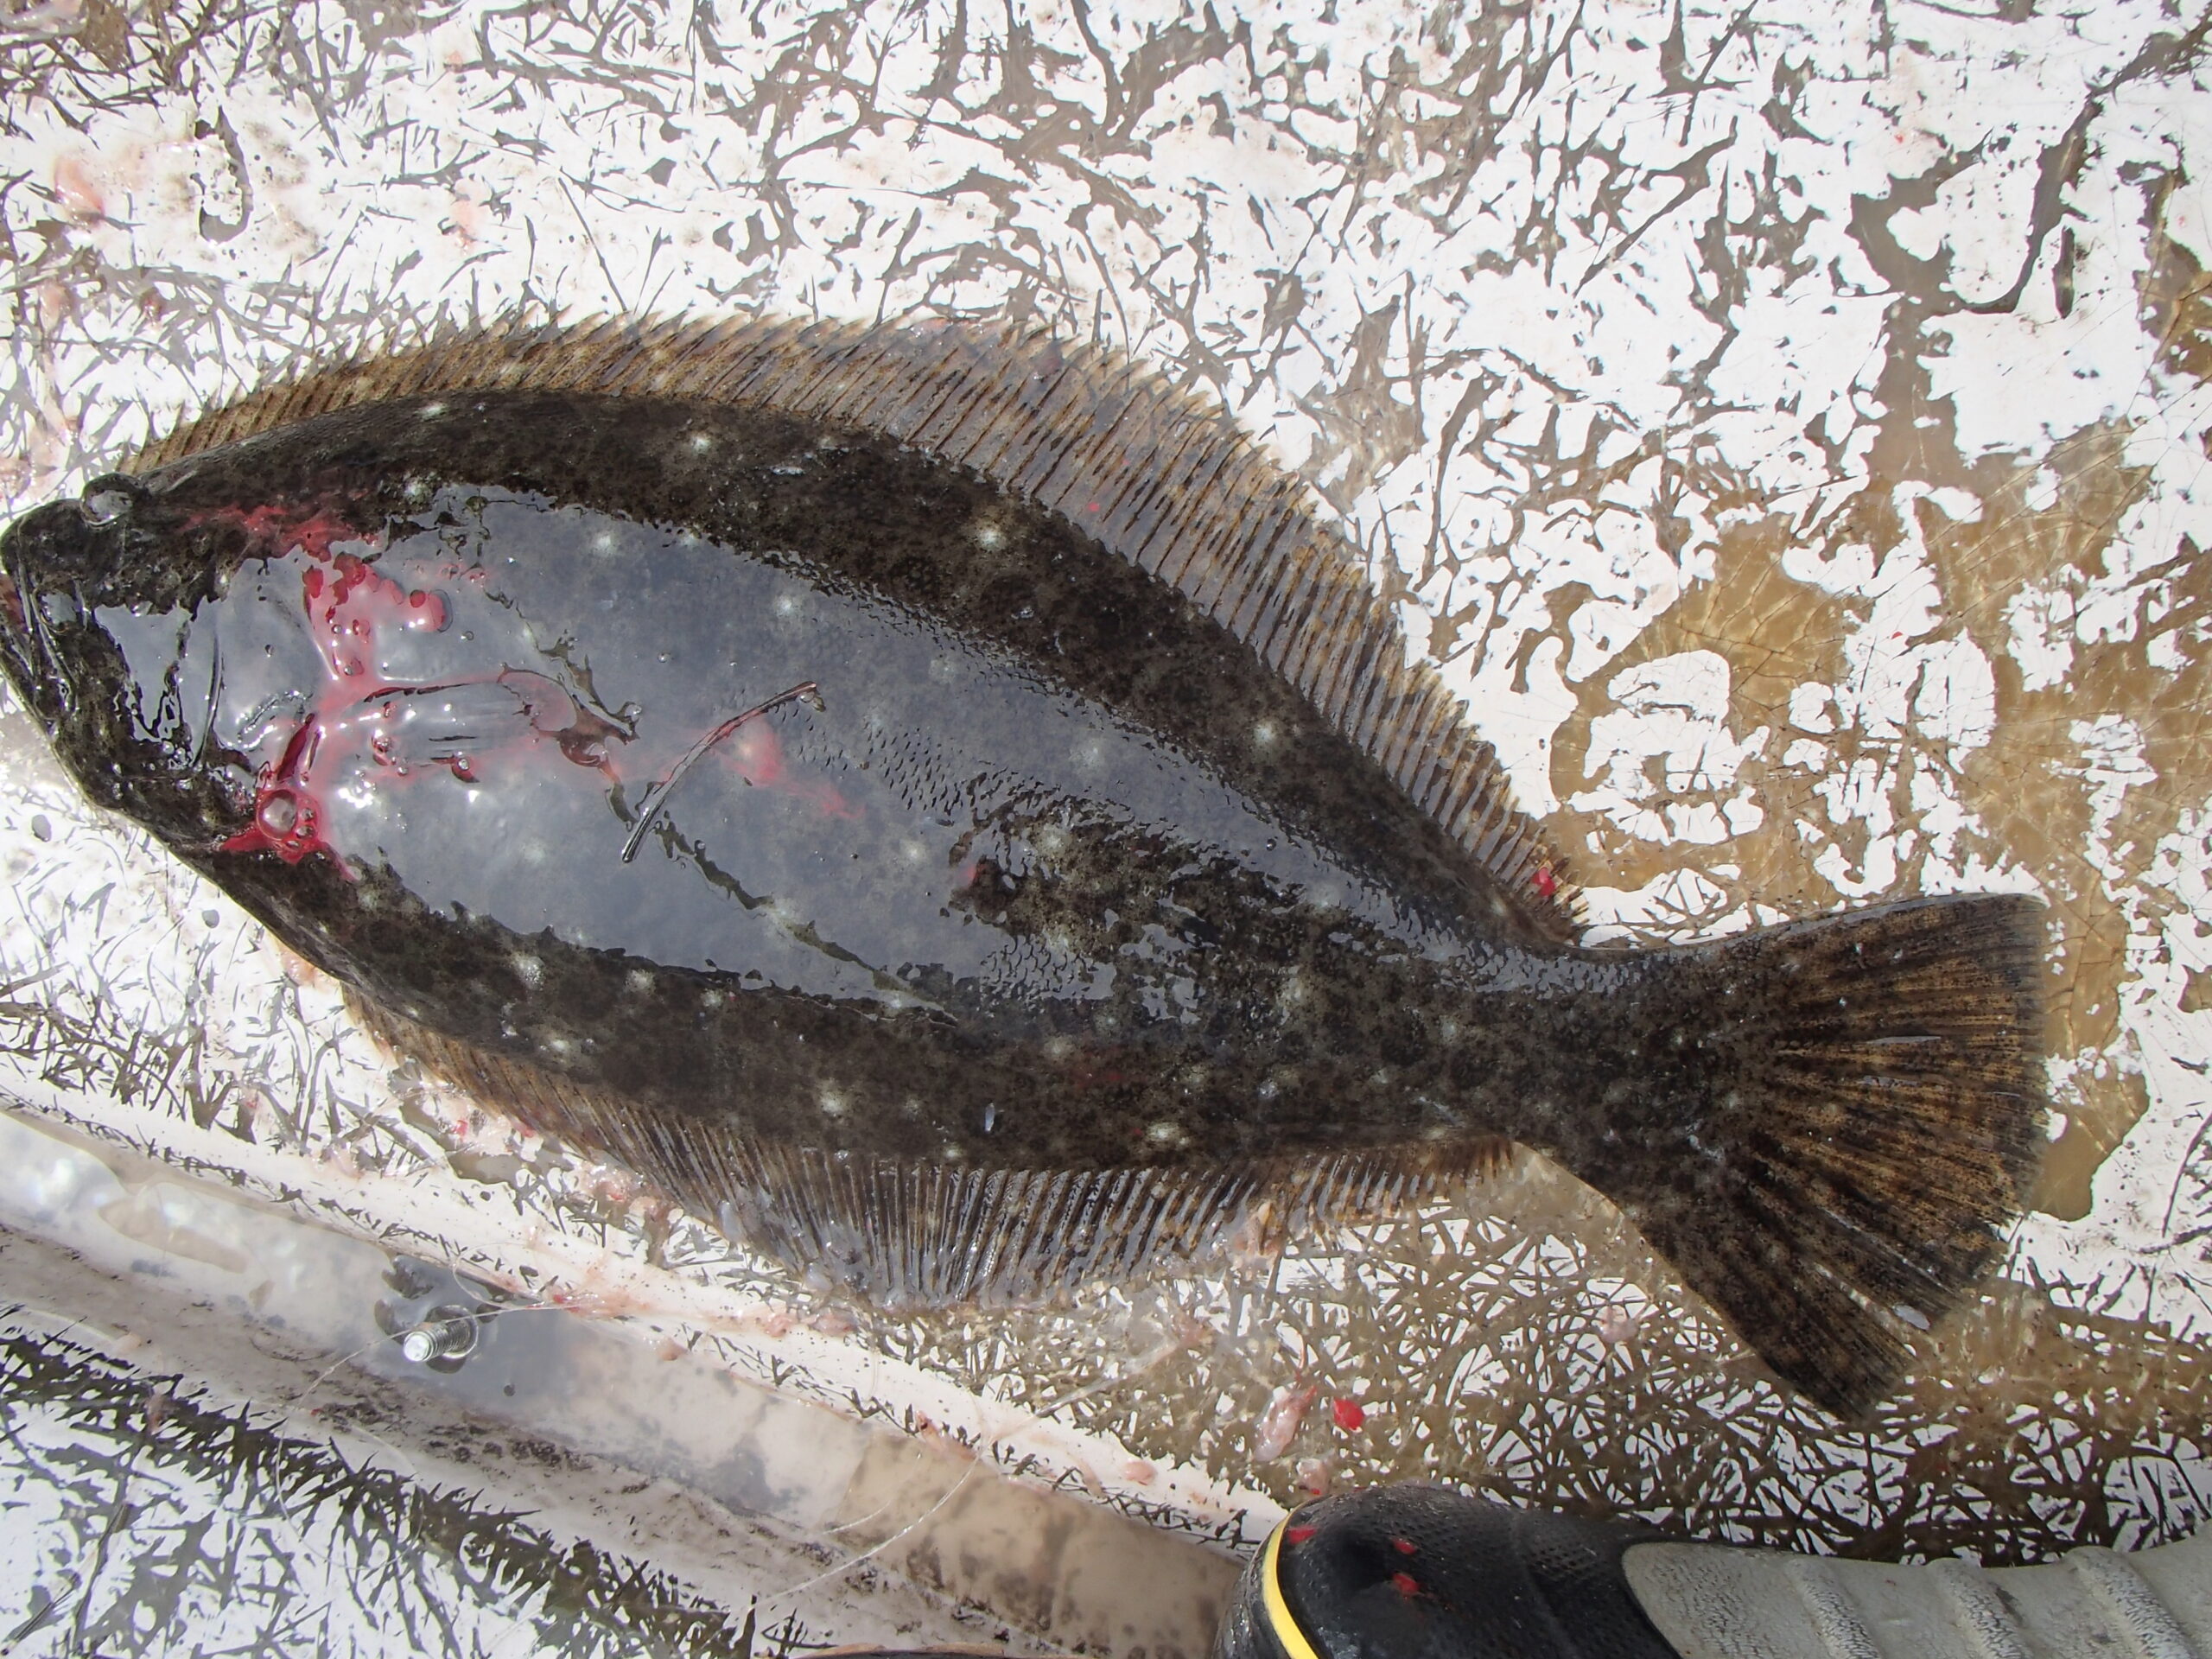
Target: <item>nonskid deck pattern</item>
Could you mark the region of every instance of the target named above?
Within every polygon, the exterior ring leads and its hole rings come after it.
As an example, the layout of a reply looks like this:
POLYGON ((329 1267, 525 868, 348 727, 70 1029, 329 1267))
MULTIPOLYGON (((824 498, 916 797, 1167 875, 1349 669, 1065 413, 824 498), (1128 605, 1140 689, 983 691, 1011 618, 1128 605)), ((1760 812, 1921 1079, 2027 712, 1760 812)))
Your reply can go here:
MULTIPOLYGON (((300 60, 240 59, 270 14, 239 3, 190 41, 127 24, 119 41, 26 42, 7 61, 29 133, 7 207, 27 313, 0 442, 22 502, 203 400, 384 324, 530 302, 698 315, 760 303, 863 319, 916 307, 1096 327, 1225 402, 1352 517, 1368 561, 1427 621, 1427 647, 1589 876, 1599 921, 1668 936, 2006 869, 2059 902, 2063 1131, 2044 1200, 1989 1302, 1922 1350, 1919 1382, 1866 1436, 1836 1437, 1732 1369, 1728 1344, 1590 1196, 1524 1166, 1475 1205, 1368 1235, 1356 1257, 1287 1257, 1275 1279, 1185 1281, 1179 1316, 1150 1292, 1046 1315, 862 1324, 857 1339, 1093 1422, 1162 1460, 1184 1456, 1289 1496, 1310 1457, 1343 1480, 1440 1468, 1529 1502, 1592 1500, 1750 1529, 1770 1497, 1789 1498, 1776 1541, 2005 1552, 2184 1525, 2202 1509, 2203 1243, 2212 1170, 2201 1128, 2206 845, 2195 564, 2170 564, 2191 520, 2207 253, 2187 227, 2202 144, 2196 20, 2119 7, 2101 36, 2055 13, 1973 23, 1923 8, 1880 37, 1802 19, 1535 10, 1501 18, 1363 10, 1357 28, 1136 15, 1003 23, 944 8, 891 38, 833 9, 664 40, 624 14, 437 21, 410 7, 326 20, 300 60), (1293 1382, 1323 1390, 1281 1459, 1253 1464, 1253 1424, 1293 1382), (220 88, 228 124, 194 140, 190 88, 220 88), (1150 1363, 1186 1314, 1219 1334, 1150 1363), (1324 1414, 1352 1393, 1375 1408, 1355 1432, 1324 1414)), ((410 1167, 442 1143, 537 1213, 596 1237, 609 1204, 423 1116, 435 1095, 373 1089, 336 1013, 223 931, 206 962, 262 963, 233 1024, 178 966, 210 943, 195 889, 130 912, 132 853, 33 794, 10 820, 26 902, 8 977, 44 974, 60 925, 105 927, 106 956, 14 992, 37 1065, 346 1160, 410 1167)), ((642 1214, 607 1236, 657 1237, 642 1214)))

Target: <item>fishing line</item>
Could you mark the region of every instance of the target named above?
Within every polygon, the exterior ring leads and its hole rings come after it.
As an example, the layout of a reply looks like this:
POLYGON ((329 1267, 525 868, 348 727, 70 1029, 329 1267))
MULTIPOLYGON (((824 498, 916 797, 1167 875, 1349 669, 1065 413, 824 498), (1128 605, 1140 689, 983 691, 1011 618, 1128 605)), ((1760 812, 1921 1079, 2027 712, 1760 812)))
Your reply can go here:
POLYGON ((768 1604, 800 1595, 816 1586, 840 1576, 874 1557, 931 1518, 952 1500, 979 1466, 980 1457, 973 1455, 957 1478, 931 1506, 876 1545, 815 1577, 766 1599, 768 1604))
POLYGON ((664 780, 649 791, 641 805, 641 810, 620 853, 620 862, 632 862, 643 840, 661 812, 669 797, 689 770, 712 747, 750 721, 797 700, 820 712, 824 707, 816 683, 805 681, 722 722, 700 739, 678 760, 664 780))

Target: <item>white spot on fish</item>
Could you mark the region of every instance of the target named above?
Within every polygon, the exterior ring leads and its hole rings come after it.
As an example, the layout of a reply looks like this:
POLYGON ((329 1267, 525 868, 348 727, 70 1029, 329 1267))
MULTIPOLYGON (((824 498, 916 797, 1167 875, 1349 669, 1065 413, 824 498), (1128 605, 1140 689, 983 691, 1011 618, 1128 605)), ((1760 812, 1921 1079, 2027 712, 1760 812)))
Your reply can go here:
POLYGON ((1255 724, 1252 730, 1252 738, 1255 746, 1262 748, 1270 747, 1277 741, 1278 731, 1273 721, 1263 721, 1255 724))
POLYGON ((706 452, 713 448, 715 441, 711 435, 703 432, 693 433, 689 440, 690 448, 696 452, 706 452))
POLYGON ((511 966, 527 988, 536 988, 543 978, 543 964, 537 957, 523 953, 518 953, 510 957, 511 966))
POLYGON ((798 596, 786 593, 779 594, 772 602, 772 608, 779 616, 790 616, 797 613, 801 609, 801 601, 798 596))
POLYGON ((996 549, 1003 545, 1006 539, 1005 533, 997 524, 986 521, 979 521, 970 528, 971 538, 980 546, 988 550, 996 549))
POLYGON ((420 411, 420 417, 425 419, 435 418, 446 412, 447 405, 443 401, 434 401, 423 406, 420 411))
POLYGON ((633 969, 626 976, 626 987, 632 995, 643 995, 650 994, 655 984, 654 976, 649 972, 640 969, 633 969))
POLYGON ((1147 1141, 1154 1146, 1179 1148, 1189 1145, 1189 1137, 1182 1126, 1171 1121, 1163 1120, 1150 1125, 1146 1133, 1147 1141))
POLYGON ((987 1104, 983 1113, 982 1124, 983 1132, 988 1135, 994 1130, 996 1119, 996 1110, 995 1103, 987 1104))
POLYGON ((591 539, 591 546, 595 552, 604 555, 612 553, 617 550, 618 538, 613 532, 602 531, 594 535, 591 539))
POLYGON ((834 1119, 844 1116, 849 1109, 849 1101, 842 1094, 832 1089, 825 1088, 820 1091, 818 1097, 819 1109, 824 1116, 834 1119))

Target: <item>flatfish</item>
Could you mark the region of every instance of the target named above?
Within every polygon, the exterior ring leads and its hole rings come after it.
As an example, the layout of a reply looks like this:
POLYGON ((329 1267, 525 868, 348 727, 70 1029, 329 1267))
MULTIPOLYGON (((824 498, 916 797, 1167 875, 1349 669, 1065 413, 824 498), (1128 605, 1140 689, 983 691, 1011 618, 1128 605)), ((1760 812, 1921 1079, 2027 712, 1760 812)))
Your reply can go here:
POLYGON ((1665 950, 1581 948, 1567 875, 1323 515, 1219 413, 1110 354, 1004 330, 748 323, 485 331, 315 372, 205 416, 0 537, 0 656, 89 797, 131 817, 352 992, 362 1017, 391 1043, 530 1123, 626 1161, 706 1217, 819 1280, 892 1303, 1027 1298, 1195 1254, 1255 1216, 1313 1227, 1403 1205, 1524 1143, 1608 1195, 1778 1373, 1838 1412, 1861 1408, 1896 1382, 1905 1335, 1953 1306, 2000 1249, 2042 1141, 2041 910, 2018 895, 1932 898, 1665 950))

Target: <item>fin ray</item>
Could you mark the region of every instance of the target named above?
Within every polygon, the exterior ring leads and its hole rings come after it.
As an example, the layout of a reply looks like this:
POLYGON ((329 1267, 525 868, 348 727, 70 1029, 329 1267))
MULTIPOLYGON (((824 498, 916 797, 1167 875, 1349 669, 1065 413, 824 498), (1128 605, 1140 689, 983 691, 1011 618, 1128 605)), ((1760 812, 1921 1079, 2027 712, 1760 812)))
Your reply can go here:
POLYGON ((1045 1301, 1092 1277, 1126 1279, 1203 1261, 1220 1252, 1242 1227, 1264 1221, 1299 1236, 1393 1215, 1499 1166, 1510 1144, 1496 1138, 1273 1163, 1247 1162, 1207 1166, 1026 1170, 899 1162, 766 1143, 717 1123, 675 1120, 627 1101, 580 1089, 541 1069, 444 1038, 348 993, 349 1008, 369 1033, 480 1101, 544 1133, 605 1151, 725 1232, 823 1285, 895 1306, 1045 1301))
POLYGON ((2042 907, 2031 899, 2002 894, 1924 899, 1808 921, 1674 951, 1653 959, 1655 1008, 1643 1028, 1695 1033, 1712 1059, 1681 1067, 1660 1057, 1628 1070, 1653 1091, 1627 1157, 1602 1151, 1568 1162, 1624 1208, 1644 1236, 1777 1372, 1838 1414, 1852 1415, 1891 1391, 1910 1357, 1905 1326, 1926 1327, 1956 1306, 1996 1258, 2031 1187, 2042 1143, 2042 907))

